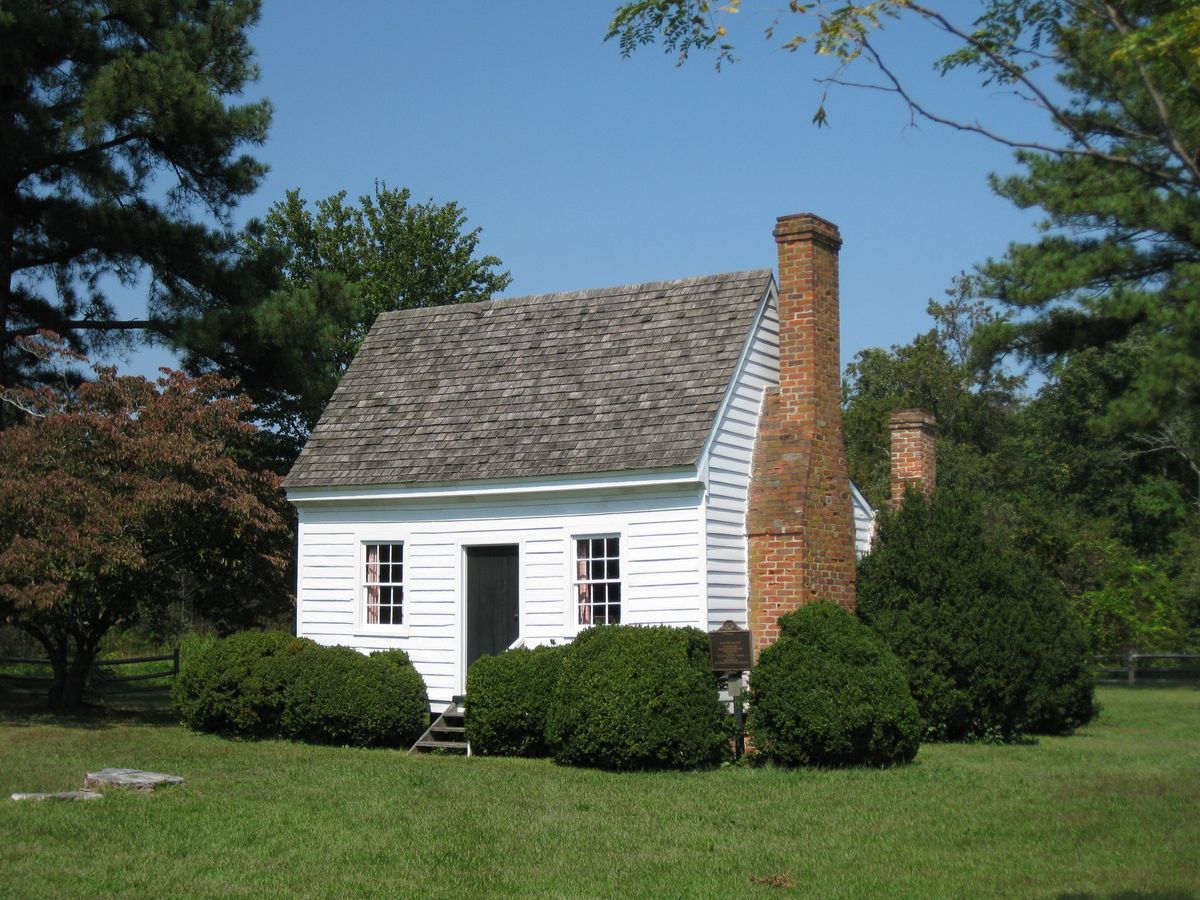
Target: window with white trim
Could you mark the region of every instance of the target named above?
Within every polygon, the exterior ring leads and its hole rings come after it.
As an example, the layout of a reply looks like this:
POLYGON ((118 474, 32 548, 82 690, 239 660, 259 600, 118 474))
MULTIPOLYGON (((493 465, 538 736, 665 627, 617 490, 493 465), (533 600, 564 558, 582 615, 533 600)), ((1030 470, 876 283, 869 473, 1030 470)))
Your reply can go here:
POLYGON ((364 550, 363 596, 365 606, 363 622, 368 625, 401 625, 403 621, 403 543, 365 543, 364 550))
POLYGON ((619 536, 597 536, 575 538, 575 572, 574 585, 576 608, 576 623, 582 626, 619 623, 621 618, 620 541, 619 536))

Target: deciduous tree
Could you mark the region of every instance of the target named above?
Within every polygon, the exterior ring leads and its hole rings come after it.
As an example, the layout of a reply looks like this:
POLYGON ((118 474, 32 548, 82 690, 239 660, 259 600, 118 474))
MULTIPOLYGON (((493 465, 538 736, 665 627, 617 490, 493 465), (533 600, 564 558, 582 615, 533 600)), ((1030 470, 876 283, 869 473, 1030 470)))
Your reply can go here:
MULTIPOLYGON (((135 624, 143 614, 185 595, 197 610, 228 625, 244 625, 289 603, 288 566, 292 535, 291 516, 276 475, 249 467, 256 430, 243 422, 249 401, 230 393, 231 384, 213 375, 195 379, 178 372, 165 373, 155 382, 96 367, 94 380, 65 379, 54 387, 5 391, 3 400, 20 408, 24 421, 0 432, 0 618, 39 640, 53 665, 52 703, 64 709, 80 704, 101 641, 111 628, 135 624)), ((39 337, 25 343, 44 360, 49 345, 39 337)))
POLYGON ((377 184, 373 195, 360 196, 358 206, 347 202, 344 190, 309 206, 296 189, 271 207, 263 221, 251 223, 243 235, 239 270, 251 276, 222 300, 182 325, 179 337, 190 371, 216 370, 237 377, 256 405, 260 418, 278 438, 278 453, 284 465, 295 457, 377 315, 384 311, 484 300, 507 287, 511 279, 496 256, 476 256, 481 229, 466 230, 466 213, 455 203, 412 203, 410 191, 377 184))

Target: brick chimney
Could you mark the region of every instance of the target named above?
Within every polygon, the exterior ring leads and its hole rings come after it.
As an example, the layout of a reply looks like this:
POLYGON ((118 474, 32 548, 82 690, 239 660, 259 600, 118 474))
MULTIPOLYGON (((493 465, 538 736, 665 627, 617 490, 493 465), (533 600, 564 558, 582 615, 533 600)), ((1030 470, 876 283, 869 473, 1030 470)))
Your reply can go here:
POLYGON ((854 524, 841 421, 838 254, 842 238, 834 225, 812 214, 780 217, 774 231, 779 259, 780 385, 765 392, 754 453, 747 516, 749 579, 749 622, 756 653, 777 638, 779 616, 813 600, 830 600, 852 610, 855 604, 854 524))
POLYGON ((890 417, 891 508, 896 510, 902 503, 908 486, 914 486, 928 497, 932 494, 936 484, 936 454, 934 438, 936 430, 936 421, 933 415, 921 409, 901 409, 893 412, 890 417))

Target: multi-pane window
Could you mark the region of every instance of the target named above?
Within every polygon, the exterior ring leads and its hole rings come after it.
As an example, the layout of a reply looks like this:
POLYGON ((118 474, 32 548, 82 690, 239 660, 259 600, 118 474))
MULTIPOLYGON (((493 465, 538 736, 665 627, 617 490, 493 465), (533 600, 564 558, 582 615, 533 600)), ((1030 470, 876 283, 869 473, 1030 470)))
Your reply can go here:
POLYGON ((365 571, 363 584, 366 609, 366 623, 370 625, 400 625, 403 621, 403 543, 367 543, 364 548, 365 571))
POLYGON ((582 625, 613 624, 621 622, 621 595, 619 538, 615 536, 576 538, 575 578, 574 583, 577 607, 577 624, 582 625))

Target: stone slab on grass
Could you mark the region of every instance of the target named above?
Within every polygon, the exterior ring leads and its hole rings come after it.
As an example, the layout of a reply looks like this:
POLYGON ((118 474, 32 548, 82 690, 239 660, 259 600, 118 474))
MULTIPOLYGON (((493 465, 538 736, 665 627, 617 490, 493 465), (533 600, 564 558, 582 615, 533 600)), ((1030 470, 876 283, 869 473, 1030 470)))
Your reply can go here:
POLYGON ((134 769, 118 768, 106 768, 96 772, 90 772, 86 774, 84 790, 92 790, 102 788, 117 788, 128 789, 144 792, 150 792, 163 785, 179 785, 184 783, 184 779, 180 776, 134 769))
POLYGON ((11 799, 15 801, 29 800, 33 801, 52 800, 64 800, 79 801, 100 799, 103 795, 93 790, 78 790, 74 791, 52 792, 20 792, 11 794, 11 799))

